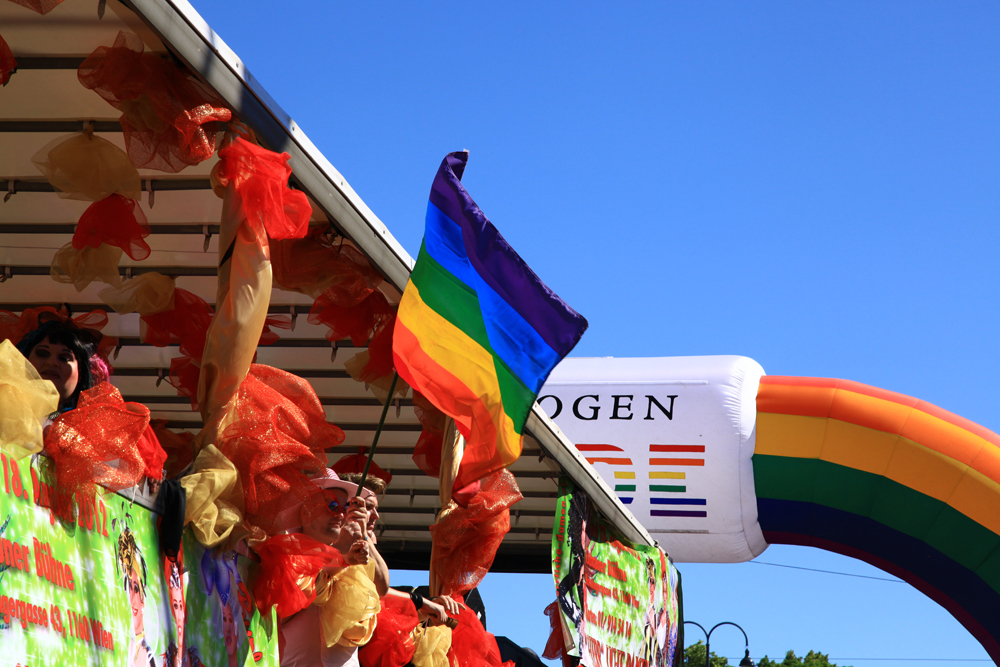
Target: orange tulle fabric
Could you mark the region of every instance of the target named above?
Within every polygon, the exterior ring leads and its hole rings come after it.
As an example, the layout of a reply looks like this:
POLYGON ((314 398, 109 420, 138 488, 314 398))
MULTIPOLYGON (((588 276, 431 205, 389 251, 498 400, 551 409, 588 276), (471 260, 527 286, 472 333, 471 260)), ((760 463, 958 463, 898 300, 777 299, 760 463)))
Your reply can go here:
POLYGON ((423 428, 413 451, 412 459, 419 469, 429 476, 434 477, 440 477, 442 457, 442 445, 447 417, 420 393, 414 392, 413 396, 414 410, 416 416, 423 428))
POLYGON ((285 618, 307 607, 316 599, 315 579, 325 566, 342 567, 346 565, 343 556, 336 548, 321 543, 301 533, 274 535, 253 548, 261 558, 260 571, 252 586, 257 606, 261 613, 269 615, 272 607, 276 606, 278 618, 285 618))
POLYGON ((78 78, 84 86, 94 90, 112 106, 122 112, 121 121, 128 156, 135 167, 175 173, 210 158, 216 149, 216 134, 232 117, 231 111, 208 89, 170 61, 157 55, 145 53, 140 37, 120 31, 112 47, 98 47, 78 68, 78 78))
POLYGON ((329 227, 311 227, 304 238, 298 239, 272 240, 270 245, 275 284, 286 290, 295 291, 315 298, 327 290, 332 290, 330 300, 344 307, 355 306, 370 295, 383 281, 381 274, 373 268, 367 258, 355 247, 344 242, 334 243, 328 232, 329 227))
POLYGON ((155 431, 150 425, 143 432, 137 444, 140 455, 145 463, 145 476, 154 480, 160 480, 164 479, 164 473, 165 463, 168 455, 162 446, 155 431))
POLYGON ((451 647, 448 652, 449 664, 453 667, 513 667, 514 662, 503 663, 500 656, 500 652, 494 635, 486 631, 474 612, 464 604, 461 595, 456 594, 451 596, 460 603, 460 612, 458 616, 458 624, 452 633, 451 647))
POLYGON ((481 490, 471 500, 467 508, 455 506, 448 511, 443 511, 436 524, 431 527, 433 543, 432 560, 442 594, 464 593, 476 587, 489 570, 501 541, 510 528, 509 508, 523 498, 512 475, 506 468, 481 479, 481 490))
MULTIPOLYGON (((391 377, 395 371, 392 353, 392 339, 396 316, 392 315, 377 328, 368 345, 368 349, 361 352, 352 359, 351 363, 345 363, 345 367, 355 380, 367 383, 377 383, 381 380, 391 377)), ((383 390, 388 393, 388 385, 383 390)))
POLYGON ((166 458, 163 465, 168 479, 176 478, 185 468, 193 462, 195 453, 193 443, 194 435, 186 431, 174 432, 166 427, 166 420, 158 419, 151 421, 151 427, 166 455, 166 458))
POLYGON ((78 490, 92 491, 95 484, 114 491, 134 486, 141 481, 148 468, 140 442, 149 425, 150 415, 148 408, 140 404, 124 402, 118 390, 106 381, 94 387, 82 392, 76 409, 63 413, 46 430, 44 440, 45 452, 54 462, 57 486, 64 492, 72 493, 78 490))
POLYGON ((216 168, 216 176, 222 184, 232 184, 241 196, 249 225, 257 229, 264 228, 271 239, 291 239, 302 238, 306 233, 312 210, 305 192, 289 189, 288 180, 292 170, 287 163, 290 156, 286 153, 279 154, 251 143, 238 136, 219 151, 220 161, 216 168))
POLYGON ((64 1, 62 0, 12 0, 10 1, 43 15, 46 14, 64 1))
POLYGON ((83 132, 65 137, 55 138, 32 156, 32 161, 58 191, 61 198, 80 200, 99 201, 115 193, 130 199, 138 200, 141 194, 141 182, 139 174, 126 153, 109 141, 90 132, 83 132))
POLYGON ((325 468, 325 450, 344 441, 344 431, 326 421, 325 411, 310 384, 302 378, 276 368, 254 364, 241 385, 230 411, 238 417, 221 430, 215 446, 235 464, 243 486, 246 521, 271 535, 299 525, 297 511, 302 505, 323 507, 323 493, 303 472, 325 468))
POLYGON ((292 326, 291 317, 287 315, 270 315, 265 318, 264 327, 260 338, 258 344, 263 346, 270 345, 280 340, 280 336, 271 328, 286 330, 291 330, 292 326))
POLYGON ((415 652, 415 646, 411 633, 416 628, 420 621, 414 605, 409 599, 390 596, 380 598, 381 610, 377 616, 377 623, 373 636, 367 644, 359 649, 358 658, 362 667, 403 667, 412 660, 415 652))
POLYGON ((12 73, 16 72, 17 66, 17 62, 13 54, 5 40, 0 35, 0 86, 5 86, 8 82, 12 73))
POLYGON ((197 409, 197 392, 200 373, 200 368, 190 356, 185 355, 180 357, 175 357, 171 359, 169 371, 169 382, 177 391, 180 396, 190 397, 192 409, 197 409))
POLYGON ((133 260, 140 261, 149 257, 151 249, 144 239, 151 233, 147 218, 136 201, 117 194, 113 194, 108 197, 90 205, 80 218, 72 240, 73 248, 80 249, 87 247, 97 248, 103 243, 121 248, 133 260))
MULTIPOLYGON (((341 458, 331 466, 331 469, 339 475, 354 473, 362 473, 366 464, 368 448, 363 446, 359 446, 357 454, 347 455, 341 458)), ((382 468, 373 460, 368 473, 369 477, 373 477, 381 479, 388 485, 392 479, 392 474, 382 468)))
POLYGON ((344 306, 335 288, 330 288, 316 299, 307 320, 312 324, 322 324, 328 327, 327 339, 334 342, 349 338, 355 346, 363 346, 370 340, 377 328, 386 324, 395 315, 395 308, 389 304, 384 295, 376 289, 355 306, 344 306))

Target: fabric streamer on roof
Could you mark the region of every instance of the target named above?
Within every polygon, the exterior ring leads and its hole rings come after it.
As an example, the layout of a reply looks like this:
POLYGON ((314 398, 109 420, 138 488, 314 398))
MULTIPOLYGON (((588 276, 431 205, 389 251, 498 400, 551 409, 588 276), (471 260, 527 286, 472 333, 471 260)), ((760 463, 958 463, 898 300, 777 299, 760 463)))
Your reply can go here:
POLYGON ((5 40, 0 35, 0 86, 6 86, 11 76, 17 69, 17 61, 5 40))

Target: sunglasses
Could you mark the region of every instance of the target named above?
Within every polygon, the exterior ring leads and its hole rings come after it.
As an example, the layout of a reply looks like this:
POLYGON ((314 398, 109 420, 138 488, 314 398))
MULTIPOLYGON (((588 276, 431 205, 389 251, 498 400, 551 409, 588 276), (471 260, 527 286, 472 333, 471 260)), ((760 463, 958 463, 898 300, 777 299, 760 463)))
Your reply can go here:
POLYGON ((339 503, 336 499, 330 501, 328 505, 328 509, 331 513, 335 514, 344 514, 345 510, 344 506, 339 503))

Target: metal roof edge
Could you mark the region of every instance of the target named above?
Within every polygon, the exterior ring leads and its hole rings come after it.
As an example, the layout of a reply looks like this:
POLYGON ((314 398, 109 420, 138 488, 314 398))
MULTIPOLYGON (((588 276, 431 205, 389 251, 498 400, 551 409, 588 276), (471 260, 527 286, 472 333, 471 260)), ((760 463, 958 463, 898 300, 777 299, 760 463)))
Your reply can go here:
POLYGON ((415 261, 296 123, 273 99, 249 71, 240 59, 211 28, 187 0, 125 0, 167 44, 233 108, 240 120, 247 124, 273 150, 288 152, 291 157, 289 163, 298 182, 336 221, 339 228, 370 257, 393 285, 402 292, 415 261))
POLYGON ((528 417, 526 428, 542 447, 589 497, 603 515, 629 540, 636 544, 652 547, 657 546, 656 542, 634 516, 621 502, 592 466, 579 452, 557 426, 536 403, 528 417))

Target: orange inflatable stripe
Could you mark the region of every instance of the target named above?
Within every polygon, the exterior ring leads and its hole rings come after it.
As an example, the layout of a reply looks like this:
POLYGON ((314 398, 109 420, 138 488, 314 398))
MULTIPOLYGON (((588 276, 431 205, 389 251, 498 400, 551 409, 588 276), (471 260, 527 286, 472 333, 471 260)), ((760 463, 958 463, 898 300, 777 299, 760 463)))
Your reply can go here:
POLYGON ((762 378, 757 397, 758 413, 789 415, 830 419, 867 428, 893 436, 900 436, 973 468, 988 478, 1000 483, 1000 436, 965 419, 923 401, 849 381, 812 378, 766 377, 762 378))

